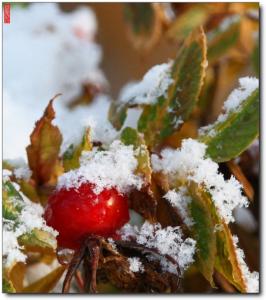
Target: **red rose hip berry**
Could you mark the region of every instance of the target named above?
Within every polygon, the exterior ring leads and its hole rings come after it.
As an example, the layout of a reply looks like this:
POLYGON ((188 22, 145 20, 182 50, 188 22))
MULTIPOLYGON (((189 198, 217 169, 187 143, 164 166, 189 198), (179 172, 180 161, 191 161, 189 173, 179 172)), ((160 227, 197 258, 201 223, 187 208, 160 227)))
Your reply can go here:
POLYGON ((92 184, 88 183, 84 183, 78 188, 62 189, 56 192, 49 198, 44 215, 47 225, 51 226, 59 232, 57 239, 59 247, 78 249, 86 237, 92 234, 104 237, 110 237, 115 235, 116 230, 120 229, 123 225, 129 221, 129 215, 128 200, 126 196, 119 194, 115 188, 109 189, 105 189, 100 193, 98 195, 94 193, 92 184))

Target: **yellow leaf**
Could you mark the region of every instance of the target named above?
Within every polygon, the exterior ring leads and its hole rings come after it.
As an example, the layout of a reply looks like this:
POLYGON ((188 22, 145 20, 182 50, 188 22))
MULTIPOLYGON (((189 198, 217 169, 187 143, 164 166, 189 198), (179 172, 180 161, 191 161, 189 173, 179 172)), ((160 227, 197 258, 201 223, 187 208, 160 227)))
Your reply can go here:
POLYGON ((33 283, 23 289, 23 293, 47 293, 51 291, 55 286, 60 279, 65 270, 65 266, 61 266, 59 267, 47 275, 33 283))

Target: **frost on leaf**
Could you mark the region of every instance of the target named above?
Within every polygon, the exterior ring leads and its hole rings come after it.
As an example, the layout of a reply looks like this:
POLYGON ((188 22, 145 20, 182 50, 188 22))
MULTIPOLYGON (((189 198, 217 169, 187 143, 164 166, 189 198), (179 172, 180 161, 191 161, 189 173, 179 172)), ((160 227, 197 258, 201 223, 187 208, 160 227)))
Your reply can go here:
POLYGON ((220 115, 215 123, 199 129, 200 136, 199 140, 207 145, 207 154, 214 160, 218 162, 227 161, 240 155, 257 137, 259 133, 259 94, 258 79, 249 77, 239 78, 240 87, 232 92, 224 104, 224 113, 220 115))
POLYGON ((171 77, 171 71, 173 62, 168 62, 170 63, 166 63, 152 67, 144 76, 142 80, 138 82, 132 82, 123 87, 120 93, 118 101, 112 102, 109 112, 109 118, 111 122, 115 128, 120 129, 126 119, 127 115, 127 110, 134 107, 139 106, 151 105, 156 103, 159 97, 166 97, 168 88, 173 81, 171 77))
POLYGON ((36 251, 36 248, 49 248, 54 250, 56 247, 56 242, 54 238, 56 236, 56 232, 51 228, 46 225, 44 219, 42 218, 43 208, 38 204, 33 203, 17 190, 19 187, 14 183, 9 181, 4 183, 3 184, 3 234, 4 246, 3 250, 4 260, 4 265, 8 268, 12 266, 18 261, 25 262, 26 256, 21 250, 27 249, 27 246, 34 248, 36 251))
POLYGON ((5 275, 5 288, 8 291, 12 291, 12 284, 13 286, 11 275, 15 267, 20 263, 25 263, 28 251, 42 253, 54 253, 56 246, 56 242, 55 237, 57 233, 52 228, 48 227, 42 217, 43 209, 39 204, 33 203, 29 200, 20 192, 18 184, 12 182, 6 178, 3 184, 3 264, 5 275))
POLYGON ((116 128, 120 129, 125 121, 128 107, 143 106, 143 111, 138 121, 138 130, 143 133, 148 147, 151 148, 160 143, 166 138, 178 130, 183 122, 188 119, 198 99, 207 65, 206 56, 206 42, 203 30, 200 28, 192 32, 179 50, 176 58, 174 62, 153 67, 144 77, 142 81, 127 87, 122 91, 120 100, 112 103, 109 113, 109 119, 116 128))
POLYGON ((179 185, 183 182, 193 182, 203 186, 208 192, 212 196, 212 200, 219 214, 225 221, 227 223, 234 221, 232 214, 234 208, 248 205, 248 200, 242 194, 242 186, 233 176, 229 179, 225 180, 222 174, 218 172, 218 164, 206 157, 206 145, 195 140, 187 139, 183 140, 181 148, 176 150, 168 148, 163 150, 159 157, 156 155, 152 155, 152 167, 155 172, 161 172, 167 176, 171 186, 179 185))
POLYGON ((167 182, 164 188, 168 192, 165 197, 173 205, 178 208, 179 213, 183 219, 185 224, 191 219, 193 223, 189 222, 188 227, 192 237, 197 241, 197 255, 196 262, 205 278, 213 285, 212 275, 215 267, 235 286, 241 291, 245 290, 241 277, 237 278, 237 274, 239 274, 239 267, 235 257, 235 253, 231 241, 232 237, 226 223, 234 221, 232 213, 235 207, 248 206, 248 201, 242 194, 242 188, 239 182, 233 177, 227 180, 225 180, 222 174, 218 172, 218 164, 206 157, 206 145, 202 144, 195 140, 188 139, 183 141, 181 148, 176 150, 172 149, 165 149, 160 153, 160 157, 156 155, 152 155, 152 166, 154 171, 162 175, 158 178, 167 182), (187 186, 185 190, 182 186, 187 186), (220 226, 224 230, 219 230, 220 226), (181 194, 187 191, 185 195, 181 194))
POLYGON ((144 133, 145 139, 149 147, 153 147, 178 130, 181 124, 188 119, 198 99, 203 82, 207 65, 206 56, 206 44, 205 35, 201 27, 193 31, 188 37, 178 52, 171 71, 171 78, 173 79, 173 83, 169 87, 167 91, 167 96, 158 97, 157 102, 144 108, 141 116, 138 122, 138 130, 144 133))
POLYGON ((245 255, 242 249, 238 248, 238 238, 237 236, 233 236, 233 241, 237 257, 238 265, 239 263, 241 271, 244 279, 245 280, 246 288, 247 293, 258 293, 259 291, 259 273, 257 272, 250 272, 250 271, 244 260, 245 256, 245 255))
POLYGON ((259 288, 258 273, 256 272, 251 273, 248 268, 244 260, 244 254, 242 250, 237 247, 237 243, 238 239, 231 234, 230 230, 226 224, 221 224, 220 229, 216 231, 217 245, 217 254, 215 264, 215 268, 232 284, 240 291, 244 293, 257 293, 259 288))

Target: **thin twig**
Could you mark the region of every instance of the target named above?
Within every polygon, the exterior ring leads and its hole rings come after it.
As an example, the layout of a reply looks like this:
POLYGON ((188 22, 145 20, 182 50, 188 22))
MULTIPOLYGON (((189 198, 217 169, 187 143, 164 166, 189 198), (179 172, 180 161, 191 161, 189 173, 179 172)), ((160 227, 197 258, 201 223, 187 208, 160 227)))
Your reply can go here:
POLYGON ((80 264, 84 257, 85 253, 86 247, 81 247, 80 249, 76 251, 71 261, 63 284, 62 293, 68 293, 70 288, 71 281, 77 270, 80 264))
POLYGON ((246 194, 250 201, 253 201, 254 197, 254 190, 252 186, 244 174, 239 166, 232 160, 227 162, 227 165, 229 169, 236 178, 236 179, 242 183, 245 194, 246 194))
POLYGON ((75 278, 80 291, 80 292, 84 292, 84 281, 82 277, 81 273, 78 269, 75 273, 75 278))
POLYGON ((97 272, 100 255, 100 251, 102 246, 102 242, 103 238, 99 236, 91 235, 93 236, 89 236, 85 242, 86 248, 86 253, 84 257, 84 261, 83 263, 84 267, 85 279, 85 284, 84 286, 85 292, 92 293, 96 293, 97 291, 97 272))

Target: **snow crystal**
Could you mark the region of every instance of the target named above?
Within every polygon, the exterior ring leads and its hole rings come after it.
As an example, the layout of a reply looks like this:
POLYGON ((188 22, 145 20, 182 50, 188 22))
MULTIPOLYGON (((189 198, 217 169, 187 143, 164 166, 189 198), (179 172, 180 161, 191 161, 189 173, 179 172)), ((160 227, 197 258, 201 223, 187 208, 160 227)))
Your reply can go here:
POLYGON ((113 250, 116 251, 117 251, 117 247, 113 238, 108 238, 107 240, 110 245, 111 245, 113 250))
MULTIPOLYGON (((54 229, 46 225, 46 223, 42 216, 44 211, 42 206, 38 204, 31 202, 25 195, 21 193, 21 195, 24 201, 21 213, 18 215, 18 219, 15 224, 14 222, 9 220, 3 219, 3 253, 5 264, 7 267, 12 265, 15 261, 19 261, 24 262, 26 257, 21 251, 22 248, 18 245, 17 238, 22 235, 35 229, 42 229, 56 237, 59 234, 54 229)), ((12 201, 17 201, 13 196, 12 201)))
POLYGON ((253 77, 244 77, 239 79, 239 81, 240 87, 236 89, 233 90, 225 102, 223 106, 224 113, 220 114, 217 119, 217 121, 213 124, 208 125, 200 128, 199 130, 199 134, 202 135, 207 134, 211 137, 215 135, 215 131, 214 127, 218 124, 225 121, 230 113, 235 112, 236 112, 240 109, 243 102, 257 89, 259 85, 259 81, 257 78, 253 77))
POLYGON ((2 175, 3 177, 3 181, 4 183, 8 181, 9 180, 11 175, 12 175, 12 172, 11 171, 7 169, 3 169, 2 175))
POLYGON ((6 267, 10 267, 14 262, 25 262, 26 258, 26 255, 21 252, 21 248, 18 243, 16 233, 12 232, 11 230, 7 230, 4 224, 3 229, 3 252, 4 262, 6 266, 6 267))
POLYGON ((258 88, 259 84, 259 82, 257 78, 251 77, 244 77, 239 79, 239 81, 240 87, 232 92, 224 104, 224 108, 226 113, 230 113, 231 111, 235 111, 245 99, 246 99, 258 88))
POLYGON ((181 148, 176 150, 168 148, 163 150, 161 153, 161 159, 156 155, 152 155, 151 159, 154 172, 162 172, 174 180, 177 176, 181 180, 190 180, 199 184, 203 184, 212 197, 212 199, 221 217, 223 217, 226 223, 233 222, 234 220, 232 212, 236 207, 248 206, 248 199, 242 195, 242 186, 232 175, 229 180, 225 180, 222 174, 218 172, 218 164, 209 158, 205 158, 206 145, 195 140, 191 139, 184 139, 181 148))
MULTIPOLYGON (((133 238, 138 243, 147 247, 152 248, 156 248, 163 255, 168 255, 172 257, 178 264, 181 271, 182 272, 194 261, 193 256, 195 252, 196 241, 190 238, 183 240, 182 236, 182 232, 180 227, 170 227, 162 228, 160 224, 152 224, 147 221, 140 227, 130 225, 129 223, 125 225, 120 229, 119 233, 121 236, 122 240, 129 240, 133 238)), ((176 267, 170 262, 166 258, 162 258, 160 262, 163 269, 172 273, 176 273, 176 267)))
POLYGON ((94 148, 93 151, 87 152, 84 151, 80 159, 81 166, 77 169, 68 172, 59 177, 57 188, 60 189, 78 188, 83 182, 88 182, 95 184, 94 191, 97 195, 104 189, 113 187, 117 188, 119 192, 124 193, 128 192, 131 188, 135 187, 139 190, 142 186, 143 182, 142 178, 134 174, 136 168, 138 163, 134 155, 134 151, 133 146, 126 146, 116 139, 110 146, 109 150, 103 151, 99 151, 94 148))
POLYGON ((245 281, 248 294, 249 293, 259 293, 259 273, 257 272, 250 272, 250 271, 244 260, 245 256, 245 255, 242 249, 238 248, 238 243, 239 241, 237 236, 233 236, 233 241, 237 256, 237 259, 240 266, 241 272, 242 270, 242 275, 245 281))
POLYGON ((144 270, 144 268, 141 261, 140 262, 140 258, 136 257, 131 257, 133 258, 128 258, 129 266, 130 271, 135 272, 143 272, 144 270))
POLYGON ((164 196, 164 198, 168 200, 171 204, 173 207, 177 208, 180 215, 180 216, 185 224, 189 227, 190 227, 194 224, 193 220, 189 217, 188 212, 188 204, 192 201, 191 197, 187 194, 187 190, 186 187, 180 187, 178 191, 174 190, 169 190, 164 196))
MULTIPOLYGON (((56 114, 62 117, 61 123, 63 128, 65 118, 66 104, 82 94, 84 84, 91 82, 100 86, 106 85, 106 81, 99 67, 102 55, 100 46, 94 42, 97 26, 95 15, 92 10, 87 7, 82 7, 72 12, 65 13, 61 11, 56 3, 34 3, 26 8, 12 7, 12 16, 16 21, 3 28, 3 124, 4 128, 3 135, 3 150, 5 158, 15 158, 19 156, 26 157, 25 147, 29 144, 29 136, 33 129, 35 121, 39 119, 49 100, 56 94, 60 92, 64 95, 59 99, 56 114), (14 138, 17 142, 14 148, 14 138), (14 115, 16 120, 14 123, 14 115)), ((80 118, 75 114, 77 122, 80 118)), ((67 116, 72 115, 68 112, 67 116)))
POLYGON ((170 63, 166 63, 152 67, 144 76, 142 81, 134 82, 129 83, 123 87, 120 93, 119 98, 119 102, 129 102, 133 104, 149 104, 153 103, 161 96, 165 96, 169 85, 173 83, 173 79, 170 77, 171 73, 172 62, 168 62, 170 63))
POLYGON ((21 167, 14 170, 14 174, 18 180, 19 179, 29 180, 32 174, 32 172, 26 165, 25 167, 21 167))

